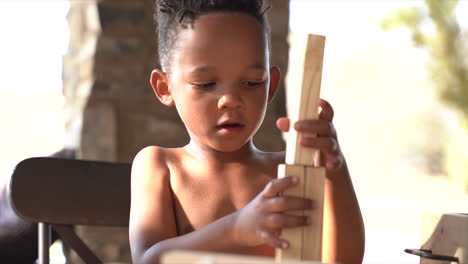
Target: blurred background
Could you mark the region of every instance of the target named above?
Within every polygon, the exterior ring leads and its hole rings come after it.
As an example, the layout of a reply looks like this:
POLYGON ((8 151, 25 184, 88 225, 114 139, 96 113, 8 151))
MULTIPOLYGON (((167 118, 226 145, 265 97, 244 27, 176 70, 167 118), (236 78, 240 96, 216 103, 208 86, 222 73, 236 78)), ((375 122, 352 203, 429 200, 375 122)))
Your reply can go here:
MULTIPOLYGON (((289 0, 289 44, 291 49, 296 48, 298 36, 306 32, 327 36, 322 85, 322 97, 330 101, 335 109, 335 126, 351 172, 366 226, 366 248, 365 263, 419 263, 419 258, 403 253, 404 248, 418 248, 421 244, 421 218, 428 213, 468 213, 468 15, 468 1, 404 0, 393 1, 339 0, 289 0)), ((82 139, 76 136, 77 125, 70 121, 75 113, 69 108, 63 79, 71 83, 69 75, 62 65, 65 56, 74 52, 74 44, 70 44, 70 27, 66 17, 72 3, 92 3, 92 1, 30 0, 0 0, 0 31, 2 35, 0 46, 0 119, 2 123, 0 142, 0 180, 5 182, 17 162, 27 157, 48 155, 64 147, 77 147, 82 139)), ((134 150, 125 155, 112 153, 109 143, 101 143, 105 152, 102 156, 91 154, 87 158, 104 156, 104 160, 131 160, 134 150)), ((161 121, 146 124, 144 128, 153 131, 171 131, 181 125, 169 125, 161 121)), ((113 112, 97 103, 92 113, 104 113, 105 121, 113 118, 113 112)), ((105 132, 107 127, 100 126, 101 120, 94 120, 94 126, 105 132)), ((145 83, 145 94, 151 98, 150 86, 145 83)), ((110 90, 114 93, 124 89, 111 86, 110 90)), ((277 116, 282 113, 281 107, 274 106, 277 116)), ((149 77, 150 65, 142 70, 149 77)), ((137 146, 148 145, 149 140, 137 146)), ((85 11, 90 17, 93 11, 85 11)), ((139 119, 132 115, 129 120, 139 119)))

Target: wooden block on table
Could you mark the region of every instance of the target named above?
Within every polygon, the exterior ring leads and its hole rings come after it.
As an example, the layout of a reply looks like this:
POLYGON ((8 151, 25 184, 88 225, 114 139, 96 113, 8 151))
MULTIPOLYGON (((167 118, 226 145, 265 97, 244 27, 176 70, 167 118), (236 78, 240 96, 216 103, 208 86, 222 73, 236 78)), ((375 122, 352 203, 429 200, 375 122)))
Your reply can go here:
MULTIPOLYGON (((215 253, 207 252, 180 250, 175 251, 171 251, 164 254, 161 259, 162 264, 278 264, 273 258, 252 256, 233 254, 215 253)), ((320 264, 320 262, 308 261, 296 261, 293 260, 281 262, 281 264, 320 264)))
MULTIPOLYGON (((299 260, 321 261, 323 224, 323 199, 325 176, 325 169, 316 167, 297 165, 289 165, 281 164, 278 168, 278 177, 293 176, 297 176, 300 180, 300 184, 296 187, 285 192, 284 195, 298 196, 311 199, 316 202, 317 208, 307 213, 311 218, 312 225, 301 227, 284 229, 281 236, 290 242, 290 247, 287 249, 276 249, 276 260, 281 261, 294 259, 299 260)), ((304 215, 305 211, 293 212, 298 215, 304 215)))
MULTIPOLYGON (((445 214, 441 215, 425 215, 423 219, 423 228, 422 232, 424 245, 420 248, 426 250, 431 250, 433 254, 455 257, 459 259, 459 264, 468 264, 468 214, 445 214)), ((437 262, 422 258, 420 264, 444 263, 448 262, 437 262)))
MULTIPOLYGON (((288 85, 295 87, 289 87, 288 103, 291 104, 288 115, 292 124, 298 120, 309 119, 318 119, 318 105, 320 94, 325 40, 324 36, 309 34, 304 46, 299 48, 299 52, 301 60, 297 64, 298 68, 288 72, 293 75, 290 79, 301 83, 293 83, 288 85)), ((286 158, 286 164, 305 165, 314 165, 312 157, 315 156, 316 150, 308 148, 304 148, 300 147, 299 142, 300 135, 292 128, 287 135, 286 158)))

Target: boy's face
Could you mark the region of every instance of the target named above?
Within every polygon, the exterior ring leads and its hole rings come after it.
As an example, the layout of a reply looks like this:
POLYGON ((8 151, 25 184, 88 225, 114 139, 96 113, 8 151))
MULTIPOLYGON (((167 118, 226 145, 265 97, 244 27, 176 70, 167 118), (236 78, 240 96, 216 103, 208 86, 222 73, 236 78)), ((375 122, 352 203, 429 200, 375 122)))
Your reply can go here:
POLYGON ((229 152, 237 150, 250 140, 263 121, 268 101, 272 98, 279 81, 279 72, 277 68, 270 69, 267 39, 264 29, 255 18, 242 14, 213 13, 200 16, 196 21, 193 28, 181 30, 172 58, 170 72, 166 76, 168 87, 168 93, 187 129, 192 141, 198 145, 205 146, 220 151, 229 152), (273 77, 270 84, 270 72, 273 77))

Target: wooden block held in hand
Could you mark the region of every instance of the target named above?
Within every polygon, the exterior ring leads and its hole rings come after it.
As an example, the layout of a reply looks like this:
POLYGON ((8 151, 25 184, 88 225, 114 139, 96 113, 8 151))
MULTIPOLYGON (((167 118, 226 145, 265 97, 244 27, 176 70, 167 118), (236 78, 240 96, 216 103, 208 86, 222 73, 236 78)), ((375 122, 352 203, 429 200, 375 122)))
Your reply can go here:
MULTIPOLYGON (((302 259, 302 247, 303 231, 302 227, 293 228, 283 229, 281 237, 289 241, 289 249, 276 249, 276 260, 294 259, 298 260, 302 259)), ((278 178, 282 178, 288 176, 294 176, 298 177, 300 182, 296 187, 289 189, 283 193, 283 195, 292 196, 304 197, 305 184, 305 167, 301 165, 292 165, 280 164, 278 167, 278 178)), ((293 212, 290 212, 290 214, 299 215, 303 215, 303 211, 297 211, 293 212)))
MULTIPOLYGON (((324 52, 325 40, 324 36, 309 34, 307 37, 306 44, 299 53, 303 61, 298 62, 298 68, 288 72, 294 75, 291 79, 302 83, 289 84, 294 86, 301 85, 300 87, 289 87, 288 101, 291 105, 288 116, 291 120, 292 125, 298 120, 311 119, 318 119, 318 104, 320 96, 320 92, 324 52)), ((286 158, 286 164, 303 165, 314 165, 314 161, 311 157, 315 156, 316 150, 308 148, 304 148, 300 146, 299 141, 300 135, 294 129, 290 129, 287 135, 286 158)))
POLYGON ((291 246, 287 249, 276 249, 276 261, 282 261, 291 259, 302 260, 321 261, 322 253, 323 217, 323 210, 324 188, 326 173, 324 168, 320 168, 308 166, 296 165, 291 165, 281 164, 278 168, 278 178, 289 176, 298 176, 301 182, 296 187, 285 192, 284 195, 304 197, 313 200, 316 204, 316 208, 310 211, 305 211, 291 212, 291 214, 301 215, 305 214, 311 216, 311 225, 302 227, 283 229, 281 237, 289 241, 291 246))
POLYGON ((304 227, 303 242, 303 247, 302 260, 308 260, 321 261, 322 257, 323 225, 324 190, 325 180, 326 175, 325 168, 319 167, 311 167, 307 166, 305 169, 305 198, 312 199, 316 204, 316 208, 310 212, 311 222, 311 226, 304 227))

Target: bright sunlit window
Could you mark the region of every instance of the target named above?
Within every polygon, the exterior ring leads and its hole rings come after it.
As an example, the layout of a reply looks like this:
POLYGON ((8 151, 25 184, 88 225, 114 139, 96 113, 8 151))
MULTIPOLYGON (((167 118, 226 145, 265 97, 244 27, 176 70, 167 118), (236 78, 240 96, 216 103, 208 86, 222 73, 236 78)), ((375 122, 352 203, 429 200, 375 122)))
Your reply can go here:
MULTIPOLYGON (((69 33, 66 18, 69 6, 68 0, 41 0, 37 1, 29 0, 1 0, 0 5, 0 31, 2 35, 0 45, 0 118, 2 130, 0 140, 0 183, 7 181, 15 165, 23 159, 34 156, 43 156, 51 154, 61 149, 64 143, 64 125, 62 83, 62 56, 67 52, 69 33)), ((55 243, 52 247, 51 263, 65 263, 59 243, 55 243)))
POLYGON ((15 164, 22 159, 33 156, 47 155, 62 148, 64 135, 62 108, 63 103, 61 74, 62 68, 62 56, 66 51, 68 43, 68 25, 66 19, 66 14, 69 6, 68 1, 24 1, 2 0, 0 4, 0 31, 2 35, 0 46, 0 70, 1 74, 0 83, 0 119, 2 123, 2 136, 0 140, 0 179, 4 179, 8 175, 15 164))

